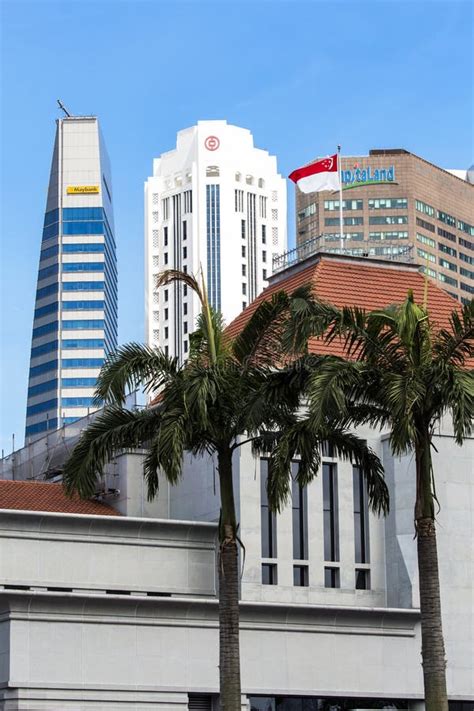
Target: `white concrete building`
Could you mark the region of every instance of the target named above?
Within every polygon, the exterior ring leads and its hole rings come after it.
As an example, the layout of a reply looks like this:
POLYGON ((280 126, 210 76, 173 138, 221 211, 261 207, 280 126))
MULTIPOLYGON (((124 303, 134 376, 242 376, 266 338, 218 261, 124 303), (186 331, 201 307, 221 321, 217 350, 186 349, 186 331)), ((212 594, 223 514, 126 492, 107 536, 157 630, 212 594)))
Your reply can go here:
POLYGON ((153 175, 145 183, 145 274, 146 342, 161 347, 171 355, 185 358, 189 347, 189 335, 194 329, 199 308, 197 298, 180 284, 155 290, 156 274, 167 268, 178 268, 196 276, 202 268, 212 306, 222 312, 227 324, 262 291, 271 272, 273 256, 285 250, 287 241, 286 182, 277 171, 276 158, 265 151, 254 147, 252 134, 248 130, 219 121, 199 121, 197 125, 178 132, 176 149, 165 153, 153 161, 153 175))
MULTIPOLYGON (((100 498, 117 509, 123 516, 89 516, 0 509, 0 700, 6 711, 139 711, 151 708, 163 711, 218 711, 217 523, 219 516, 219 485, 215 460, 185 456, 182 480, 173 488, 160 476, 159 497, 148 503, 143 478, 143 451, 120 453, 108 468, 100 487, 100 498)), ((349 462, 336 459, 328 447, 323 448, 321 474, 303 491, 293 483, 291 500, 279 515, 269 513, 265 488, 267 460, 253 456, 248 442, 234 452, 235 496, 240 536, 246 549, 240 582, 242 706, 253 711, 367 711, 371 709, 424 710, 417 564, 414 534, 415 464, 412 456, 393 457, 387 433, 365 428, 358 432, 382 458, 392 508, 386 519, 369 513, 359 470, 349 462)), ((433 467, 441 509, 436 519, 450 711, 473 711, 474 585, 474 438, 457 447, 449 420, 441 423, 434 436, 433 467)), ((320 297, 358 299, 360 304, 395 302, 411 287, 418 300, 426 285, 416 266, 329 255, 315 256, 271 278, 271 288, 285 285, 288 276, 293 286, 311 281, 320 297)), ((0 479, 58 477, 82 424, 74 422, 2 461, 0 479)), ((446 317, 454 300, 430 282, 426 294, 433 318, 446 317)), ((238 329, 246 317, 243 313, 230 329, 238 329)))

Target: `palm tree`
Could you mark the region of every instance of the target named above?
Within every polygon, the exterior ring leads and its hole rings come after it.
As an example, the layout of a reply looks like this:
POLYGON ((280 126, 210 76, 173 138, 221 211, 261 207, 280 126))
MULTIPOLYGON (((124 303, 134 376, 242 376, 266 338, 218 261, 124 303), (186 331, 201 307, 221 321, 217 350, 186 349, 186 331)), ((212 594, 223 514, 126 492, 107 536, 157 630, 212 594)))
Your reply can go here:
POLYGON ((344 357, 314 356, 301 383, 309 402, 309 416, 315 429, 330 416, 336 419, 340 427, 355 427, 363 424, 390 429, 390 444, 394 456, 414 452, 416 467, 416 492, 414 514, 418 559, 422 640, 422 658, 426 707, 427 711, 448 711, 445 669, 446 665, 442 625, 435 522, 436 494, 432 462, 433 434, 443 415, 451 414, 456 443, 460 446, 473 429, 474 405, 474 373, 472 366, 474 351, 474 301, 451 314, 448 328, 437 329, 430 321, 428 309, 415 303, 411 291, 403 304, 368 313, 356 308, 337 308, 308 299, 305 312, 290 321, 285 334, 286 347, 291 350, 303 348, 311 335, 317 335, 329 344, 337 339, 344 349, 344 357))
POLYGON ((241 697, 239 646, 239 609, 238 526, 234 497, 233 452, 245 442, 251 442, 255 452, 270 452, 269 497, 275 508, 281 507, 288 497, 292 457, 298 453, 301 458, 298 480, 303 486, 318 472, 320 443, 327 439, 341 456, 353 459, 363 470, 374 494, 370 503, 379 510, 385 510, 389 504, 380 462, 364 442, 341 428, 329 428, 326 422, 316 431, 308 419, 299 415, 299 392, 294 382, 286 382, 270 363, 275 354, 271 346, 283 317, 291 311, 292 304, 304 304, 281 292, 262 305, 238 337, 232 343, 225 334, 221 317, 210 307, 203 281, 176 270, 168 270, 159 277, 158 286, 182 281, 199 296, 202 308, 191 344, 188 360, 182 365, 159 350, 134 343, 122 347, 109 356, 99 375, 95 397, 107 406, 83 433, 64 469, 64 484, 68 492, 76 491, 84 498, 94 493, 104 465, 121 449, 145 446, 144 473, 150 500, 158 493, 158 471, 162 471, 171 484, 176 484, 181 474, 184 451, 195 455, 206 454, 217 457, 221 506, 219 526, 219 618, 221 707, 226 711, 241 711, 241 697), (149 392, 158 393, 154 405, 141 411, 124 409, 125 393, 140 384, 149 392))

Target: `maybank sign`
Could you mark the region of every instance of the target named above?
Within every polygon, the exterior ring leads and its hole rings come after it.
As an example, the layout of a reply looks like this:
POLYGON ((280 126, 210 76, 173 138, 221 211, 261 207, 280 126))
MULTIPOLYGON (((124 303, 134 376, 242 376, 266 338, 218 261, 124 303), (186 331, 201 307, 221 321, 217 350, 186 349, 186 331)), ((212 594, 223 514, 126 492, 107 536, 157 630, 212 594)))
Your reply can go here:
POLYGON ((387 168, 379 168, 373 169, 371 166, 362 168, 356 167, 352 169, 343 169, 341 173, 343 189, 346 189, 363 186, 363 185, 378 184, 395 183, 395 169, 393 165, 387 168))
POLYGON ((98 194, 100 191, 99 185, 79 185, 75 186, 67 186, 67 194, 69 195, 82 194, 80 195, 89 194, 98 194))

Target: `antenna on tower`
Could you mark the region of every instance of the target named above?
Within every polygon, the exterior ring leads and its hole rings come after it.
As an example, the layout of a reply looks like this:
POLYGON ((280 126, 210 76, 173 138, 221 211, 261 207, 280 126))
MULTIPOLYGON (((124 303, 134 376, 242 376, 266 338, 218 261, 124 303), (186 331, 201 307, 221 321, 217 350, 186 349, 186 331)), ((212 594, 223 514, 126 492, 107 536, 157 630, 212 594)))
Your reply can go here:
POLYGON ((71 115, 65 107, 61 101, 62 100, 57 99, 57 102, 60 109, 64 112, 67 117, 71 117, 71 115))

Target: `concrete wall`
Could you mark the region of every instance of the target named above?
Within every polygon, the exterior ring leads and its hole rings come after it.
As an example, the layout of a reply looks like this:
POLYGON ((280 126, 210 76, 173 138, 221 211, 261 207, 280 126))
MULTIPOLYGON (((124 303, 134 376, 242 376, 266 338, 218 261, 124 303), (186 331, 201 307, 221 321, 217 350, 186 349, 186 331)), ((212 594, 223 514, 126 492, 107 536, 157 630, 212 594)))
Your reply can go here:
MULTIPOLYGON (((1 690, 8 710, 88 711, 102 709, 133 711, 149 708, 185 708, 188 693, 218 693, 218 645, 217 604, 216 600, 70 595, 8 591, 0 593, 0 616, 11 621, 11 658, 9 687, 1 690)), ((409 611, 365 610, 243 603, 241 609, 242 690, 244 694, 334 694, 376 697, 405 696, 413 699, 420 698, 421 672, 417 663, 419 640, 416 633, 417 613, 409 611)))
POLYGON ((0 564, 2 572, 0 589, 3 585, 39 588, 63 588, 76 591, 121 591, 173 595, 193 595, 216 596, 215 528, 212 524, 109 517, 10 511, 0 513, 0 564))

